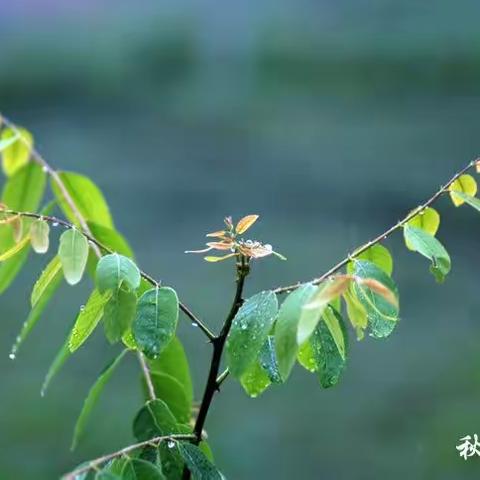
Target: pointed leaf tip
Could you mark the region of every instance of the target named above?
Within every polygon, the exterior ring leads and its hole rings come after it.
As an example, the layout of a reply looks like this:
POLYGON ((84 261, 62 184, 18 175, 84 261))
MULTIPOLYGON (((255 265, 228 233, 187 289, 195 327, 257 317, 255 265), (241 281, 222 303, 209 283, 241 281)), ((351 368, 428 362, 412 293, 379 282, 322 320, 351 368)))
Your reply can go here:
POLYGON ((237 223, 236 228, 236 233, 238 234, 242 234, 248 230, 257 220, 259 217, 259 215, 248 215, 244 217, 237 223))

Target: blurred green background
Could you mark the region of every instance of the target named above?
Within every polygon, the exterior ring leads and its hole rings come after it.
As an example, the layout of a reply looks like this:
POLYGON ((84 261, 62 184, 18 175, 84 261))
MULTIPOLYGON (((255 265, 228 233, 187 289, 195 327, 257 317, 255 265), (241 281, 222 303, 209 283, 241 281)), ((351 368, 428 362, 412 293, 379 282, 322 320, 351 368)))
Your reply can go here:
MULTIPOLYGON (((255 265, 248 293, 318 275, 360 243, 386 228, 425 198, 462 165, 479 155, 480 59, 479 2, 471 0, 429 2, 381 0, 226 2, 202 1, 93 1, 28 0, 0 4, 0 111, 34 132, 38 148, 54 166, 88 174, 103 188, 119 228, 133 244, 141 267, 175 287, 208 324, 218 328, 233 294, 232 264, 211 265, 182 251, 201 246, 206 232, 217 229, 225 215, 261 214, 261 221, 252 233, 288 256, 288 263, 269 258, 255 265)), ((435 285, 423 258, 405 251, 400 234, 387 241, 397 261, 394 273, 402 295, 402 322, 389 340, 354 342, 347 372, 338 388, 322 391, 315 377, 298 368, 286 386, 270 388, 261 398, 251 400, 230 380, 215 399, 207 427, 218 464, 230 479, 478 479, 480 458, 460 459, 454 447, 463 436, 480 432, 480 335, 478 281, 480 218, 466 206, 457 210, 445 199, 437 206, 443 216, 439 236, 452 254, 453 269, 445 285, 435 285)), ((30 288, 46 261, 37 255, 0 301, 1 335, 0 479, 54 479, 82 460, 119 448, 132 440, 130 422, 141 401, 138 391, 138 368, 133 358, 118 371, 94 414, 86 438, 74 454, 68 450, 72 429, 86 392, 100 370, 116 351, 97 334, 65 367, 44 399, 39 394, 43 377, 89 290, 88 280, 79 289, 63 288, 13 363, 7 355, 27 313, 30 288)), ((200 333, 184 321, 179 331, 191 357, 198 398, 201 394, 209 350, 200 333)))

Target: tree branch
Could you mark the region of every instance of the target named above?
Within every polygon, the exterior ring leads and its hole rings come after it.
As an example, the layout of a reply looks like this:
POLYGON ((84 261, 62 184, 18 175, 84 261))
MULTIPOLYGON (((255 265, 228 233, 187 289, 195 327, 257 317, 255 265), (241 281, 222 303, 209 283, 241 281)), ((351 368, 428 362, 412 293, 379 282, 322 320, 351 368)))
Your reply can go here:
POLYGON ((99 466, 113 459, 127 454, 134 450, 147 446, 153 446, 157 447, 162 441, 168 441, 191 440, 195 437, 191 434, 171 434, 173 435, 155 437, 151 439, 130 445, 120 450, 103 456, 88 462, 87 464, 68 473, 61 478, 64 480, 75 480, 80 475, 93 469, 97 470, 99 466))
MULTIPOLYGON (((14 216, 14 215, 42 220, 43 220, 54 225, 61 225, 66 228, 76 228, 86 237, 91 244, 96 246, 101 251, 108 253, 115 253, 114 251, 97 240, 92 234, 77 228, 71 223, 67 221, 51 215, 43 215, 31 212, 23 212, 10 209, 5 209, 0 211, 1 213, 14 216)), ((179 307, 191 321, 197 325, 203 333, 207 336, 210 341, 214 341, 215 335, 199 318, 198 319, 184 303, 179 302, 179 307)), ((154 286, 159 287, 161 283, 145 272, 140 270, 141 277, 154 286)))
MULTIPOLYGON (((249 272, 249 266, 245 257, 240 254, 237 258, 237 282, 235 295, 229 312, 219 335, 212 341, 213 351, 209 372, 198 414, 193 431, 195 438, 192 443, 197 444, 201 441, 204 426, 215 392, 219 390, 219 385, 226 377, 222 380, 220 377, 220 383, 217 379, 219 373, 224 346, 234 318, 242 304, 242 297, 245 279, 249 272)), ((190 479, 190 471, 185 467, 183 475, 184 480, 190 479)))
MULTIPOLYGON (((448 192, 450 185, 462 175, 475 166, 479 160, 479 158, 469 163, 459 171, 444 185, 426 201, 403 218, 385 231, 363 245, 357 249, 320 276, 314 279, 309 282, 315 285, 320 284, 348 264, 348 262, 374 245, 386 239, 397 230, 402 227, 410 220, 436 202, 443 194, 448 192)), ((279 294, 288 293, 298 288, 302 283, 295 284, 276 288, 272 292, 279 294)))

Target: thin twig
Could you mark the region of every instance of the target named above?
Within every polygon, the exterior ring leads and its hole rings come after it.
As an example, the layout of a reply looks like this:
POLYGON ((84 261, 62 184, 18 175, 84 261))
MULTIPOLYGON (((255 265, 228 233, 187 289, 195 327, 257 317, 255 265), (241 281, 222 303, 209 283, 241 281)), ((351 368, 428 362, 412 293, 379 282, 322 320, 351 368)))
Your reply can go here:
MULTIPOLYGON (((444 185, 433 195, 426 201, 384 232, 374 238, 357 249, 320 276, 309 282, 316 285, 324 281, 348 264, 348 262, 374 245, 386 239, 397 230, 402 227, 410 220, 417 215, 421 213, 438 200, 443 194, 448 192, 449 186, 462 175, 477 164, 477 160, 474 160, 459 171, 444 185)), ((287 286, 275 288, 273 292, 277 294, 281 294, 290 292, 298 288, 303 283, 299 283, 287 286)))
MULTIPOLYGON (((0 212, 9 215, 15 215, 43 220, 54 225, 61 225, 66 228, 77 228, 88 240, 92 244, 97 246, 100 251, 104 251, 106 253, 116 253, 116 252, 98 241, 93 235, 78 228, 68 221, 49 215, 43 215, 31 212, 22 212, 10 209, 5 209, 0 212)), ((196 324, 200 329, 208 338, 212 342, 216 335, 183 303, 179 301, 179 307, 191 321, 191 322, 196 324)), ((155 287, 159 287, 161 283, 145 272, 140 269, 140 276, 155 287)))
POLYGON ((134 450, 147 446, 158 446, 163 441, 169 441, 192 440, 195 436, 191 434, 173 434, 168 436, 160 436, 128 446, 115 452, 97 458, 89 462, 85 465, 64 475, 61 479, 66 480, 74 480, 78 476, 93 469, 97 469, 101 465, 115 458, 125 455, 134 450))

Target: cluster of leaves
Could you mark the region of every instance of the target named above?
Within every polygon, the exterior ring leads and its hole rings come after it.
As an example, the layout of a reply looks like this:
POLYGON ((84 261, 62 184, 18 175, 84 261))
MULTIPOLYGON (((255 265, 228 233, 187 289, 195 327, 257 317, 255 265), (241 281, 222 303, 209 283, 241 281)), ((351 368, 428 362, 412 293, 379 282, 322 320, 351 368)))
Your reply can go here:
MULTIPOLYGON (((100 375, 88 394, 75 427, 73 442, 74 448, 83 434, 88 418, 105 385, 128 352, 137 352, 146 357, 153 388, 144 381, 145 404, 141 407, 133 422, 133 433, 138 442, 148 442, 134 451, 107 462, 94 476, 99 479, 181 479, 185 465, 197 479, 223 479, 214 465, 211 451, 204 440, 198 445, 171 436, 192 434, 193 408, 193 387, 185 352, 176 332, 179 315, 179 300, 174 289, 157 284, 139 270, 127 241, 116 229, 107 204, 99 188, 87 177, 71 172, 56 172, 51 181, 51 200, 42 207, 47 185, 48 167, 31 160, 33 138, 25 129, 4 128, 0 133, 0 150, 6 179, 1 198, 0 239, 0 294, 8 287, 24 264, 31 249, 40 254, 47 254, 51 250, 50 225, 58 223, 50 215, 55 208, 60 209, 68 220, 59 222, 66 229, 60 236, 57 250, 34 285, 31 296, 31 311, 12 349, 11 358, 15 358, 20 346, 33 329, 63 279, 70 285, 77 285, 87 272, 92 279, 93 289, 47 374, 42 393, 67 359, 83 345, 101 323, 108 343, 123 345, 122 351, 100 375)), ((321 386, 328 388, 338 383, 347 361, 349 348, 347 321, 360 341, 367 331, 373 338, 385 338, 391 334, 399 320, 399 294, 392 276, 393 266, 392 254, 376 240, 354 252, 345 264, 346 269, 327 278, 293 287, 279 306, 277 290, 260 292, 245 300, 233 319, 226 341, 226 363, 228 370, 250 396, 256 397, 269 386, 286 382, 296 362, 318 376, 321 386)), ((402 228, 406 246, 430 260, 430 269, 436 280, 442 282, 451 268, 450 256, 436 237, 440 222, 439 213, 427 204, 412 212, 395 228, 402 228)), ((215 249, 230 252, 222 257, 205 257, 209 262, 241 257, 247 261, 273 254, 279 256, 270 245, 245 240, 241 237, 257 220, 257 215, 248 215, 234 225, 230 218, 226 219, 226 229, 207 235, 215 238, 203 251, 215 249)), ((476 198, 477 184, 472 176, 463 174, 448 187, 454 206, 467 204, 480 211, 480 200, 476 198)), ((70 478, 85 478, 93 473, 87 468, 84 474, 70 478)))

